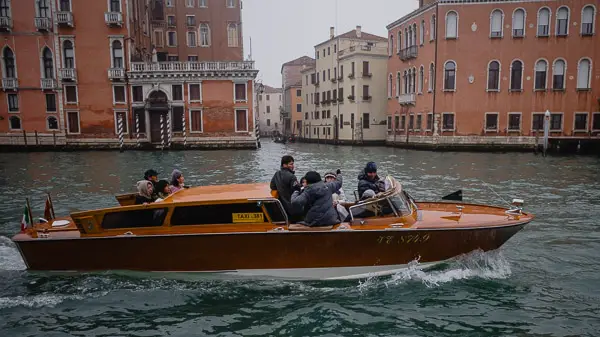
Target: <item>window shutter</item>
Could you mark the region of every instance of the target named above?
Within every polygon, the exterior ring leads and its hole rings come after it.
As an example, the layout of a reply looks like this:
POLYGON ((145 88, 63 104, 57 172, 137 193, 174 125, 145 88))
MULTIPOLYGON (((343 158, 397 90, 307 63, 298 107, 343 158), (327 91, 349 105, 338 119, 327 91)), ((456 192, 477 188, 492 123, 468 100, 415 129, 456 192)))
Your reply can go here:
POLYGON ((545 8, 541 10, 539 16, 539 25, 548 25, 549 23, 549 13, 548 9, 545 9, 545 8))
POLYGON ((582 23, 586 23, 590 24, 593 23, 594 11, 595 10, 591 7, 586 7, 583 12, 582 21, 582 23))
POLYGON ((502 14, 498 11, 494 11, 492 15, 492 32, 498 32, 502 31, 502 14))
POLYGON ((568 12, 566 8, 562 8, 558 10, 557 17, 560 20, 567 19, 568 17, 568 12))
POLYGON ((447 30, 446 32, 446 36, 452 38, 457 36, 457 17, 456 13, 452 12, 447 15, 447 22, 446 26, 447 30))
POLYGON ((560 60, 555 63, 554 72, 555 75, 563 75, 564 73, 564 62, 560 60))
POLYGON ((520 9, 515 12, 515 13, 513 25, 513 29, 524 29, 524 14, 523 10, 520 9))
POLYGON ((536 65, 536 71, 539 72, 545 72, 546 70, 546 62, 544 61, 538 61, 536 65))
POLYGON ((577 88, 584 89, 588 88, 589 80, 589 72, 590 64, 588 60, 582 60, 579 65, 578 71, 577 84, 577 88))

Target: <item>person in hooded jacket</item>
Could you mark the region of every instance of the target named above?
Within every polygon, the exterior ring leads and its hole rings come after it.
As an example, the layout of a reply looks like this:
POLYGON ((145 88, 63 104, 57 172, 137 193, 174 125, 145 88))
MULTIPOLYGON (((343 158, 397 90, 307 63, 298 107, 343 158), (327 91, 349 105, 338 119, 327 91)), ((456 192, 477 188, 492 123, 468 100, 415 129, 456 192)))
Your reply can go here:
POLYGON ((291 195, 296 188, 300 189, 300 185, 295 175, 294 166, 294 157, 287 155, 282 157, 280 170, 275 173, 271 180, 270 187, 272 191, 276 191, 277 197, 281 202, 285 210, 290 218, 293 219, 297 218, 297 213, 293 211, 291 204, 291 195))
POLYGON ((363 194, 368 190, 372 190, 376 194, 385 191, 385 182, 378 177, 377 172, 377 168, 376 163, 372 162, 368 162, 363 172, 359 174, 358 179, 358 192, 359 200, 363 198, 363 194))
POLYGON ((321 179, 319 172, 311 171, 306 174, 306 178, 308 186, 301 189, 299 188, 292 194, 291 201, 293 208, 297 210, 306 210, 307 212, 303 223, 310 227, 321 226, 329 226, 341 223, 336 209, 332 207, 333 203, 332 194, 341 188, 343 180, 340 170, 338 169, 335 181, 324 183, 321 179))
POLYGON ((135 204, 137 205, 141 204, 145 204, 154 202, 155 198, 152 196, 154 191, 154 186, 151 181, 145 180, 141 180, 143 181, 138 181, 137 185, 138 193, 136 196, 135 200, 135 204))

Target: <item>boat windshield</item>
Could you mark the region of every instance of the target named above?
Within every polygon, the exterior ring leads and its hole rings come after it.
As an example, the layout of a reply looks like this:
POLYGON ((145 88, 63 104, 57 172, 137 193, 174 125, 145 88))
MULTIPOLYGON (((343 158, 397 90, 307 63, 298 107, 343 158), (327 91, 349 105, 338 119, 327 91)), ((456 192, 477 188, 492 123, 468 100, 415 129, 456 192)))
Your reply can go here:
POLYGON ((407 215, 411 213, 412 212, 410 206, 410 205, 406 197, 403 192, 400 192, 393 195, 388 198, 397 210, 401 215, 407 215))

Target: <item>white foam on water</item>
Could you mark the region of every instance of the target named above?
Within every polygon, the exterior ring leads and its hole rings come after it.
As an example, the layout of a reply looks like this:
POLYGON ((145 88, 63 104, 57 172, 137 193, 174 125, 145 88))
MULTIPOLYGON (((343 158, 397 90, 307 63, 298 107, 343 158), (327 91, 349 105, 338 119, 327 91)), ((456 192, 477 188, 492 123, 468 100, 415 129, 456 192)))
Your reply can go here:
POLYGON ((25 270, 26 266, 17 248, 13 242, 8 238, 0 235, 0 270, 25 270))
POLYGON ((0 309, 22 306, 30 308, 49 307, 54 307, 59 304, 66 300, 71 300, 69 299, 78 300, 84 298, 76 295, 60 295, 42 294, 44 295, 39 295, 27 297, 26 296, 4 297, 0 297, 0 309))

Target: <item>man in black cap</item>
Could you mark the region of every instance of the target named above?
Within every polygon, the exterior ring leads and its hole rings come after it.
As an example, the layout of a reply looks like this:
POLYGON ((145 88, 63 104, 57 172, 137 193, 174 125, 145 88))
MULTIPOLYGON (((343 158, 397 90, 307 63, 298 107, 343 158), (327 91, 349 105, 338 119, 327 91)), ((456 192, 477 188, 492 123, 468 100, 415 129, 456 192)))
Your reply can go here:
POLYGON ((277 192, 277 196, 284 208, 290 218, 294 218, 295 213, 293 211, 291 205, 291 196, 295 188, 301 188, 295 175, 294 166, 294 157, 287 155, 282 157, 280 170, 276 172, 272 178, 270 185, 271 190, 277 192))
POLYGON ((312 171, 308 172, 305 177, 307 181, 308 186, 302 189, 296 189, 291 198, 294 209, 299 210, 306 209, 307 211, 304 222, 308 226, 329 226, 337 224, 341 222, 339 218, 338 213, 333 206, 333 201, 332 194, 341 188, 343 180, 340 170, 338 169, 335 181, 324 183, 321 179, 319 172, 312 171))
POLYGON ((155 185, 159 182, 158 176, 158 172, 152 169, 148 169, 144 174, 144 180, 148 180, 149 181, 153 184, 153 191, 152 196, 153 200, 158 198, 157 194, 158 192, 156 188, 157 186, 155 185))
MULTIPOLYGON (((377 167, 375 162, 368 162, 365 168, 362 173, 358 177, 358 191, 359 199, 362 199, 364 194, 366 190, 371 190, 376 194, 385 191, 385 185, 384 181, 380 180, 377 174, 377 167)), ((366 195, 372 195, 371 193, 366 195)))

